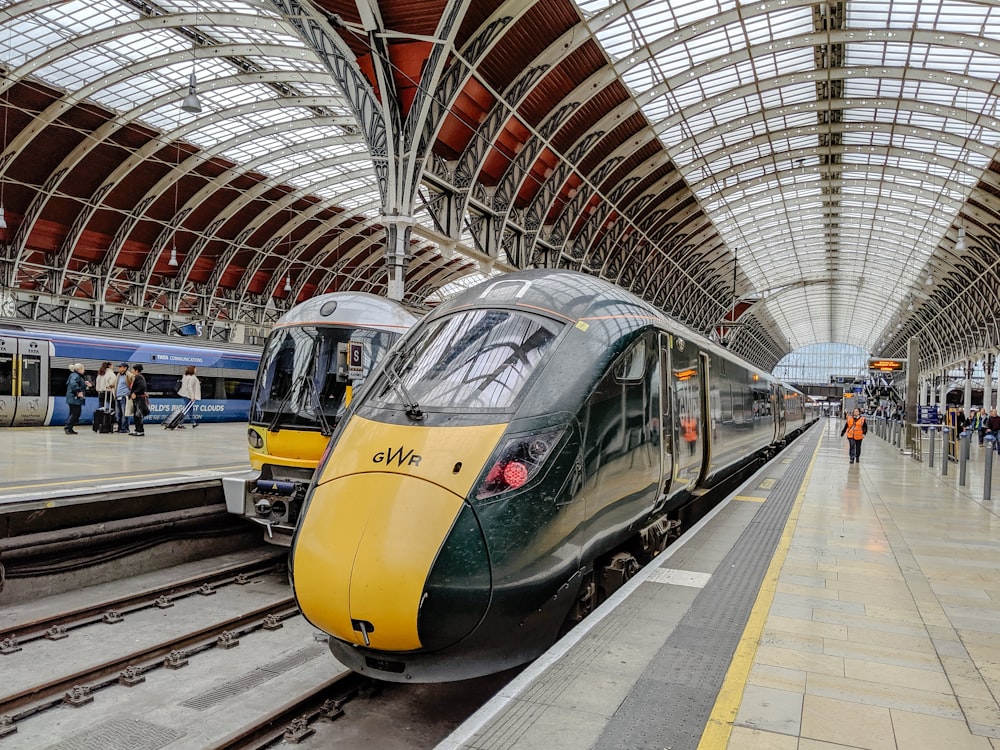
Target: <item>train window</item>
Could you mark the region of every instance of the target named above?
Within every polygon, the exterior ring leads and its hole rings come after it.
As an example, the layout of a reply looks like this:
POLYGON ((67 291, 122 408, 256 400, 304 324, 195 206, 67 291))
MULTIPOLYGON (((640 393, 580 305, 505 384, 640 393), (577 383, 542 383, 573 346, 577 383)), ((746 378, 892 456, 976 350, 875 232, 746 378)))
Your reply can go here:
POLYGON ((646 361, 646 343, 644 339, 635 343, 617 362, 614 370, 616 379, 622 383, 636 382, 642 379, 645 373, 646 361))
POLYGON ((20 379, 20 396, 40 396, 42 384, 41 358, 32 356, 26 356, 22 358, 22 363, 20 379))
POLYGON ((13 396, 13 376, 14 358, 12 354, 0 354, 0 396, 13 396))
POLYGON ((379 360, 399 337, 397 333, 352 328, 303 326, 277 329, 269 337, 262 359, 251 409, 251 422, 325 429, 332 427, 345 408, 348 385, 360 386, 360 381, 352 381, 342 353, 351 340, 362 345, 363 373, 379 360))
POLYGON ((434 322, 420 329, 405 350, 398 351, 372 396, 376 403, 397 403, 403 391, 422 407, 506 408, 511 405, 560 331, 563 324, 542 317, 508 310, 485 309, 462 312, 434 322))

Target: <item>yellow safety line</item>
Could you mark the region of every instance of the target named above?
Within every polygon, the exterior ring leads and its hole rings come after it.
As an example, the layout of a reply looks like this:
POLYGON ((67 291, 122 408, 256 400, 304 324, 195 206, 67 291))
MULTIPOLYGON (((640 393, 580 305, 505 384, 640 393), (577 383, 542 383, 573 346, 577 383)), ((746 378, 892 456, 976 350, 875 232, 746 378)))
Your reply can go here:
POLYGON ((823 437, 822 433, 788 518, 744 630, 698 746, 697 750, 723 750, 727 747, 735 720, 760 639, 775 593, 779 574, 787 554, 823 437))
POLYGON ((745 496, 739 495, 733 497, 733 500, 739 501, 756 502, 762 503, 766 501, 768 497, 750 496, 745 496))
POLYGON ((174 476, 181 473, 196 471, 214 471, 244 468, 248 468, 246 464, 205 467, 195 467, 179 468, 172 471, 168 471, 153 473, 146 472, 142 474, 132 475, 98 476, 56 482, 11 486, 0 486, 0 493, 23 489, 30 489, 86 483, 108 480, 120 481, 135 478, 145 478, 161 476, 174 476))

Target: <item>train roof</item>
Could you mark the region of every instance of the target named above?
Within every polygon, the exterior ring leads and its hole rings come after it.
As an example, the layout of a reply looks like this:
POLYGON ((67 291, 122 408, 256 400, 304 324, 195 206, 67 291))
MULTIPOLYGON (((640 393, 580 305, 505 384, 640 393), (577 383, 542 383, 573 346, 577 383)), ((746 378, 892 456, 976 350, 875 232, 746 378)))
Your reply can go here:
POLYGON ((373 294, 362 292, 334 292, 316 296, 293 307, 280 318, 275 327, 307 325, 346 325, 397 331, 401 333, 414 325, 418 318, 398 302, 373 294))
POLYGON ((656 307, 608 281, 580 272, 562 269, 535 269, 510 273, 481 282, 436 308, 432 315, 444 314, 463 307, 490 304, 498 306, 527 307, 542 311, 548 311, 572 321, 583 319, 591 321, 621 317, 649 318, 655 320, 676 336, 680 336, 706 350, 743 366, 777 382, 774 376, 744 360, 706 337, 671 318, 656 307))
POLYGON ((81 330, 52 330, 31 326, 0 324, 0 338, 38 339, 50 342, 54 349, 54 356, 83 361, 125 361, 129 363, 187 365, 237 369, 256 369, 261 351, 254 349, 237 349, 231 346, 221 347, 197 339, 175 338, 167 341, 134 335, 110 335, 98 329, 93 333, 81 330))

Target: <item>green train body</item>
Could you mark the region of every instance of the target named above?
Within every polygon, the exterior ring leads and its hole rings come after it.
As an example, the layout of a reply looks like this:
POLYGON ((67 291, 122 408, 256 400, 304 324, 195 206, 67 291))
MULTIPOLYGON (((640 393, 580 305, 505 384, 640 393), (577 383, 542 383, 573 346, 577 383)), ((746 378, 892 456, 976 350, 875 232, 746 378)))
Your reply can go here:
POLYGON ((293 543, 291 565, 294 590, 305 617, 329 634, 333 654, 351 669, 385 680, 446 681, 478 676, 522 664, 543 652, 567 624, 581 617, 665 545, 678 513, 695 495, 763 456, 807 424, 804 397, 608 282, 572 271, 517 272, 479 285, 436 309, 404 337, 338 428, 311 487, 293 543))

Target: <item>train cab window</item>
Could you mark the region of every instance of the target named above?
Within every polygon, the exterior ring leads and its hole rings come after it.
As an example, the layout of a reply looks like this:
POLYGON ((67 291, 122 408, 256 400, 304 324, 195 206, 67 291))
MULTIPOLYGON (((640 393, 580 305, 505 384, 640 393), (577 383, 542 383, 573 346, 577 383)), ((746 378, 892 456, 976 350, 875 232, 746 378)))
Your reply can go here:
POLYGON ((399 337, 398 333, 331 326, 327 327, 300 326, 276 329, 269 338, 264 352, 251 408, 251 422, 311 428, 330 429, 346 408, 347 386, 360 386, 360 381, 352 381, 344 354, 350 341, 358 341, 363 349, 362 374, 387 351, 399 337))
POLYGON ((405 350, 397 351, 373 394, 374 403, 398 403, 402 391, 424 408, 502 409, 511 406, 562 328, 562 324, 542 317, 510 310, 484 309, 458 313, 434 322, 414 334, 405 350))

